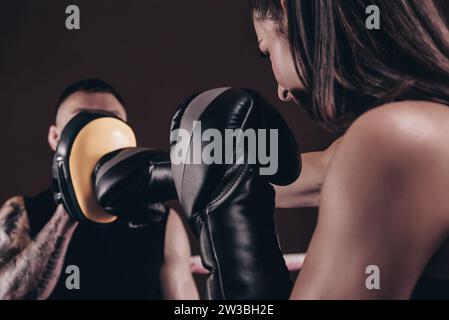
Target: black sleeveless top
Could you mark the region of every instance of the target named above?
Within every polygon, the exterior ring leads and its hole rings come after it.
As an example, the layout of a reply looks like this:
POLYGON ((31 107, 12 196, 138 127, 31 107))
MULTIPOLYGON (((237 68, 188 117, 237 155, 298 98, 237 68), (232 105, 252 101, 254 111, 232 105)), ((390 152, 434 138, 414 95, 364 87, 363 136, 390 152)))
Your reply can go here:
MULTIPOLYGON (((163 260, 164 244, 167 215, 158 222, 132 224, 127 221, 119 221, 106 227, 96 227, 80 224, 76 229, 67 250, 61 275, 50 299, 161 299, 160 271, 163 260), (75 265, 79 267, 80 281, 80 290, 70 290, 66 288, 65 281, 70 274, 65 274, 66 266, 75 265)), ((33 197, 25 197, 25 204, 30 224, 31 237, 34 238, 50 220, 56 209, 52 196, 51 190, 47 190, 33 197)))

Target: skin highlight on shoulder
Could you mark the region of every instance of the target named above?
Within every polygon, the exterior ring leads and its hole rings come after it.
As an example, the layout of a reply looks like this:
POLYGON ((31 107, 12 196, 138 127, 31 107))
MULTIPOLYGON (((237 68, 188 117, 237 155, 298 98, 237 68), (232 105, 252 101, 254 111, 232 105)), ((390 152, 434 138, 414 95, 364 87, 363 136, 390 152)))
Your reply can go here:
POLYGON ((404 161, 405 167, 414 162, 405 160, 436 160, 435 157, 449 160, 449 120, 449 106, 431 102, 421 101, 404 101, 381 106, 369 111, 357 119, 348 130, 342 140, 352 140, 353 145, 367 152, 373 152, 373 149, 381 151, 390 160, 404 161), (403 157, 412 157, 412 159, 407 159, 403 157), (429 158, 430 154, 433 158, 429 158))

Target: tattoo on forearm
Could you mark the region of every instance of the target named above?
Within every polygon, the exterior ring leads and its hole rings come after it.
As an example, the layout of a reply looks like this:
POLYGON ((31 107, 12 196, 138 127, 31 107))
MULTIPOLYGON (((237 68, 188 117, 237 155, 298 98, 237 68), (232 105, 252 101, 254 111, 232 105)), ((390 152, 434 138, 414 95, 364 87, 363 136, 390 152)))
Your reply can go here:
POLYGON ((48 297, 55 286, 62 270, 64 258, 70 238, 64 234, 67 229, 67 219, 62 215, 54 215, 33 241, 29 237, 29 230, 26 212, 23 206, 19 203, 10 203, 1 208, 0 219, 0 299, 40 299, 48 297))
MULTIPOLYGON (((48 287, 52 280, 59 277, 59 273, 61 269, 58 269, 58 264, 60 261, 62 256, 64 243, 64 237, 58 236, 56 240, 55 246, 48 259, 47 264, 42 268, 44 268, 40 278, 37 279, 37 283, 33 289, 24 298, 32 300, 37 299, 42 296, 45 291, 48 290, 48 287)), ((40 246, 40 251, 45 252, 47 248, 40 246)))
POLYGON ((23 250, 30 242, 29 233, 29 229, 24 206, 20 199, 14 199, 7 202, 0 210, 0 268, 19 252, 23 250))

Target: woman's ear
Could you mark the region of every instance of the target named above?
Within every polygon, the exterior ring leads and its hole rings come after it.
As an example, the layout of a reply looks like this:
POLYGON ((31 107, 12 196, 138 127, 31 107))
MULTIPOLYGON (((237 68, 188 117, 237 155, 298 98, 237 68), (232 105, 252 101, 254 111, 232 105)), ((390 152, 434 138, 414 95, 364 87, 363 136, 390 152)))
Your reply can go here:
POLYGON ((279 0, 281 1, 281 5, 283 9, 284 13, 287 13, 287 0, 279 0))
POLYGON ((280 23, 281 29, 285 35, 286 33, 287 35, 288 25, 288 1, 290 0, 280 0, 283 12, 283 14, 282 23, 280 23))
POLYGON ((56 151, 56 148, 59 141, 60 135, 59 129, 54 125, 50 126, 48 134, 48 141, 50 148, 54 151, 56 151))

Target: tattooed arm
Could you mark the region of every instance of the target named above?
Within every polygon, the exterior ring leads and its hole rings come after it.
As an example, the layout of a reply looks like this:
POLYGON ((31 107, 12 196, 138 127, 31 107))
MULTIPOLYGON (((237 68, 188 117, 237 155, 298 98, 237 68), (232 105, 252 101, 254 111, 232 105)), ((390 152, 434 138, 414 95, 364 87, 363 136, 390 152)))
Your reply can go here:
POLYGON ((24 205, 23 198, 17 197, 6 202, 0 210, 0 299, 45 299, 49 297, 55 286, 60 276, 66 251, 71 238, 78 223, 72 221, 60 205, 53 216, 47 224, 33 240, 30 239, 28 218, 24 205))

